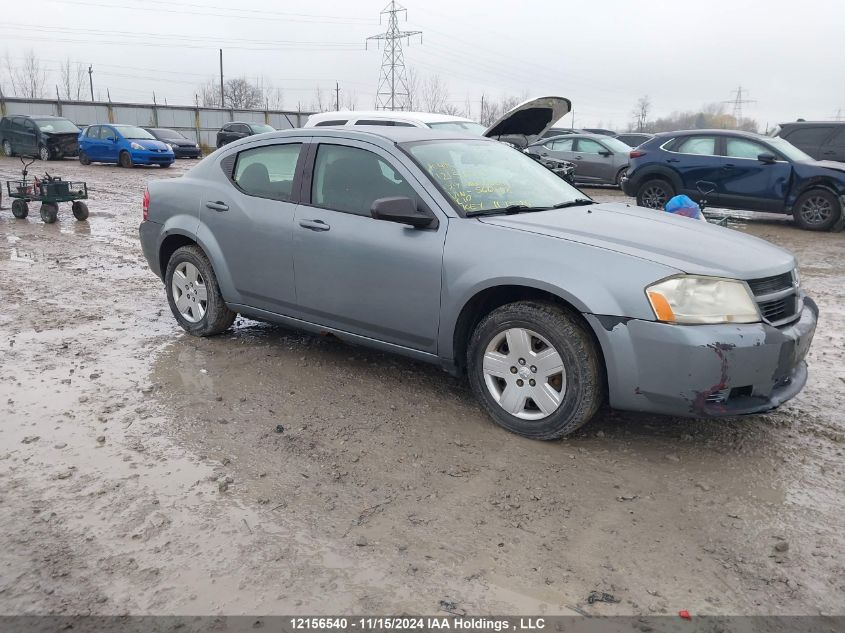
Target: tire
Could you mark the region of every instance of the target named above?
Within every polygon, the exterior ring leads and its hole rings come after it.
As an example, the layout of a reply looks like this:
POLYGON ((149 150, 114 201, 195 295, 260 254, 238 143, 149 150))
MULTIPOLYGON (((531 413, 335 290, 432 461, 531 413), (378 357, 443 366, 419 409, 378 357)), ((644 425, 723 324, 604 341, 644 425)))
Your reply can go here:
POLYGON ((128 168, 132 168, 134 165, 132 158, 128 151, 123 150, 119 155, 119 159, 118 163, 120 167, 128 168))
POLYGON ((674 187, 666 180, 658 178, 653 178, 645 181, 639 188, 636 197, 637 205, 643 207, 662 210, 667 201, 675 196, 675 192, 674 187))
POLYGON ((164 163, 158 165, 162 168, 169 168, 172 166, 173 162, 169 162, 171 163, 164 163))
POLYGON ((498 308, 483 318, 473 332, 467 352, 467 365, 470 384, 475 396, 492 419, 507 430, 531 439, 552 440, 570 434, 588 422, 595 414, 604 399, 603 367, 595 344, 585 325, 567 311, 551 303, 529 301, 508 304, 498 308), (531 385, 532 376, 537 376, 535 385, 531 385), (515 394, 512 400, 507 393, 515 394))
POLYGON ((28 215, 28 205, 25 200, 18 199, 14 199, 11 206, 13 216, 18 219, 25 219, 28 215))
POLYGON ((79 161, 81 165, 86 166, 91 164, 91 160, 85 152, 80 151, 79 156, 79 161))
POLYGON ((38 154, 39 159, 43 161, 47 161, 51 160, 52 156, 50 149, 43 145, 39 147, 38 154))
POLYGON ((11 144, 8 140, 4 140, 2 145, 3 147, 4 154, 8 157, 10 157, 14 156, 14 152, 13 152, 11 144))
POLYGON ((625 168, 620 169, 615 178, 615 180, 614 184, 619 187, 621 188, 622 184, 622 179, 625 174, 626 174, 628 167, 623 167, 625 168))
POLYGON ((58 217, 58 205, 55 203, 48 203, 46 202, 41 204, 40 211, 41 219, 46 224, 50 224, 55 223, 58 217))
POLYGON ((228 329, 237 315, 227 307, 222 296, 211 264, 204 252, 196 245, 181 247, 175 251, 168 262, 165 275, 165 285, 169 305, 174 316, 184 330, 190 334, 203 337, 217 335, 228 329), (191 266, 198 275, 192 280, 191 266), (201 288, 205 288, 205 297, 203 301, 201 288), (182 297, 187 298, 182 304, 182 297), (186 284, 193 283, 192 287, 186 284))
POLYGON ((72 207, 72 212, 77 221, 83 221, 87 219, 89 215, 89 211, 86 203, 78 200, 73 202, 72 207))
POLYGON ((822 231, 828 231, 836 225, 842 214, 842 207, 836 196, 824 189, 813 189, 802 194, 797 200, 793 209, 793 217, 796 225, 805 230, 822 231))

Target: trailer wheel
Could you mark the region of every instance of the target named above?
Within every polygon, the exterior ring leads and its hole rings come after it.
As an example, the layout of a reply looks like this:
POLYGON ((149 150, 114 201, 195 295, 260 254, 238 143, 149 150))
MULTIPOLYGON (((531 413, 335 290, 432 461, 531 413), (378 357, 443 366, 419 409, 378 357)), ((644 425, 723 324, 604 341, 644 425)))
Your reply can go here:
POLYGON ((79 201, 74 201, 72 205, 72 212, 77 221, 83 221, 87 219, 89 215, 89 211, 86 203, 79 201))
POLYGON ((19 199, 15 199, 12 203, 12 212, 14 217, 18 219, 25 219, 28 215, 28 206, 25 200, 19 199))
POLYGON ((58 215, 58 205, 55 203, 50 203, 46 202, 41 204, 40 213, 42 220, 45 224, 50 224, 56 222, 58 215))

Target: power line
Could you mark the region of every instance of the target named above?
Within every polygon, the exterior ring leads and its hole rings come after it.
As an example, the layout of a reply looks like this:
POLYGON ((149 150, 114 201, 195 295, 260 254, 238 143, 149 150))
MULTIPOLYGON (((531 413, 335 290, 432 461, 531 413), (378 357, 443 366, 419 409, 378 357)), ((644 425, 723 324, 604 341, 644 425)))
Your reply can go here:
POLYGON ((407 10, 393 0, 380 14, 389 16, 387 29, 384 33, 368 37, 367 40, 385 41, 385 46, 377 95, 377 109, 402 110, 408 107, 408 89, 407 78, 402 49, 402 39, 406 37, 409 43, 411 37, 419 35, 422 42, 422 31, 401 31, 398 26, 398 14, 403 11, 407 21, 407 10))

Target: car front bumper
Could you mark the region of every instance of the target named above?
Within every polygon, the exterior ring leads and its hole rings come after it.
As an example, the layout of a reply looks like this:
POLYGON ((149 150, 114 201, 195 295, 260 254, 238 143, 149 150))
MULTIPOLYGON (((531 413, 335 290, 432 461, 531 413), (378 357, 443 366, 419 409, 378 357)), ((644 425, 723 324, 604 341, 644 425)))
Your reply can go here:
POLYGON ((201 156, 201 149, 197 147, 174 146, 173 151, 176 158, 197 158, 201 156))
POLYGON ((807 366, 804 359, 814 336, 819 310, 811 299, 806 298, 799 319, 788 326, 777 328, 764 323, 749 324, 682 326, 634 319, 630 320, 585 315, 592 326, 604 352, 607 369, 610 405, 618 409, 692 417, 732 416, 763 412, 775 408, 799 393, 807 381, 807 366))
POLYGON ((137 150, 130 151, 133 163, 140 165, 150 165, 167 164, 172 163, 175 159, 173 152, 157 152, 137 150))

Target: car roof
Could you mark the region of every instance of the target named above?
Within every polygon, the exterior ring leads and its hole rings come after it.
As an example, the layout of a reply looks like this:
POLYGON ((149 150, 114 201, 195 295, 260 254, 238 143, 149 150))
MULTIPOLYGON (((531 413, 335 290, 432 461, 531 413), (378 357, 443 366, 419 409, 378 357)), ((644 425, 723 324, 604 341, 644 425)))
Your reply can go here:
POLYGON ((565 140, 582 138, 585 139, 595 139, 600 141, 616 137, 610 137, 606 135, 584 132, 577 132, 573 133, 569 133, 556 136, 547 137, 543 139, 539 139, 531 144, 542 144, 552 140, 561 139, 565 140))
POLYGON ((845 121, 792 121, 790 122, 782 123, 778 124, 782 127, 791 126, 825 125, 845 125, 845 121))
POLYGON ((348 119, 354 118, 358 119, 363 118, 382 119, 404 121, 411 121, 423 123, 442 122, 475 122, 470 119, 463 117, 444 114, 410 111, 370 110, 356 110, 352 111, 336 111, 313 114, 309 117, 309 122, 318 122, 343 118, 348 119))
POLYGON ((658 133, 653 136, 656 138, 668 138, 686 136, 704 135, 717 136, 739 136, 751 139, 766 139, 771 138, 764 135, 757 133, 740 130, 720 129, 692 129, 658 133))
POLYGON ((260 137, 269 139, 296 136, 303 136, 356 139, 362 140, 378 138, 394 143, 402 143, 429 140, 467 140, 497 142, 475 134, 432 129, 425 127, 365 126, 350 127, 340 126, 334 127, 328 126, 312 128, 300 128, 264 133, 260 137))

